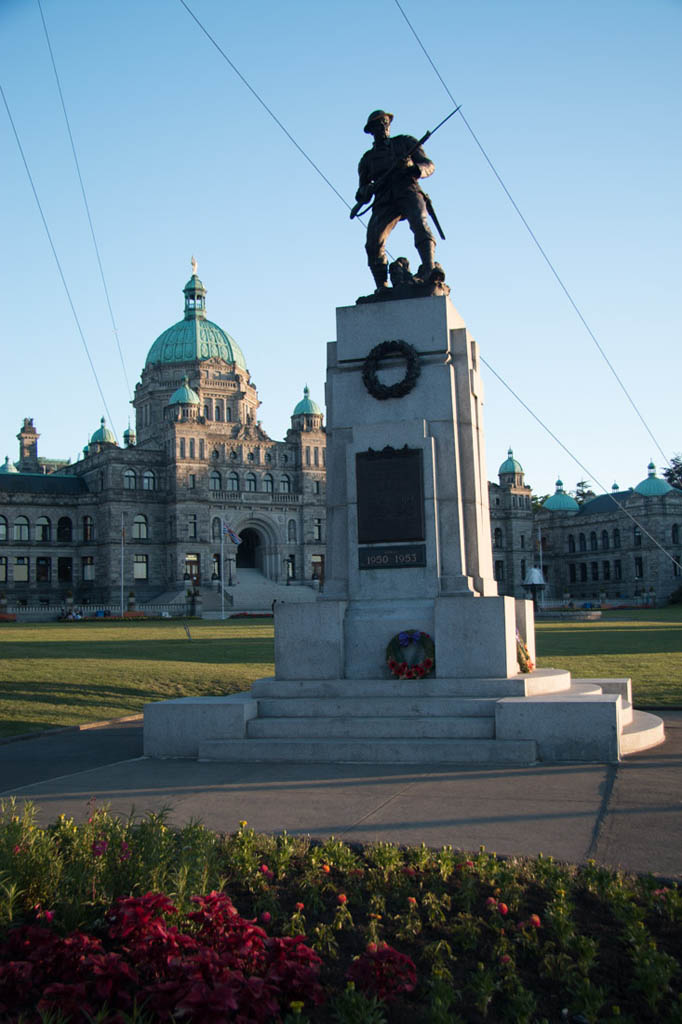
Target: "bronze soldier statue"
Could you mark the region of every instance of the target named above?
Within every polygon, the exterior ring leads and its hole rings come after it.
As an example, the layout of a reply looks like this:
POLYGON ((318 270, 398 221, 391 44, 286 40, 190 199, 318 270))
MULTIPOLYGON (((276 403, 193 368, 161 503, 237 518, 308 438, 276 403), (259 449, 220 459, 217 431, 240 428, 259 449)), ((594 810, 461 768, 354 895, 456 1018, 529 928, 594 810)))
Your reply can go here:
POLYGON ((374 145, 362 157, 359 164, 359 186, 356 196, 357 204, 354 213, 374 196, 372 212, 367 231, 366 248, 369 266, 375 281, 377 293, 388 287, 388 264, 385 248, 388 237, 400 220, 407 220, 414 236, 415 246, 422 260, 417 280, 428 282, 436 267, 434 257, 436 244, 428 222, 429 200, 417 183, 434 172, 434 165, 425 154, 419 140, 407 135, 390 136, 390 126, 394 115, 377 109, 369 115, 363 131, 374 136, 374 145))

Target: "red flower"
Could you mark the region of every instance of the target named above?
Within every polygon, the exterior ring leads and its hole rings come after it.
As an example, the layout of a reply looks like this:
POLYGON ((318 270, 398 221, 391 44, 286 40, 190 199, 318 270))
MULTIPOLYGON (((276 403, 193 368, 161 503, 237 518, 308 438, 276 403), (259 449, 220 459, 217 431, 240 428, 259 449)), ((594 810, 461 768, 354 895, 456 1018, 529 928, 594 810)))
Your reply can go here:
POLYGON ((413 896, 408 896, 407 899, 408 904, 412 907, 416 906, 417 902, 416 898, 413 896))
POLYGON ((104 839, 101 839, 93 841, 92 846, 92 850, 93 856, 98 857, 104 855, 108 847, 108 841, 104 839))
POLYGON ((304 909, 304 903, 299 901, 295 904, 295 908, 297 912, 301 913, 304 909))
POLYGON ((506 916, 508 912, 508 906, 503 902, 499 902, 497 906, 497 910, 502 916, 506 916))
POLYGON ((341 905, 345 905, 347 902, 347 897, 345 893, 339 893, 337 896, 337 902, 341 905))
POLYGON ((329 874, 331 870, 329 865, 325 863, 325 864, 322 865, 321 869, 325 874, 329 874))
POLYGON ((260 915, 260 919, 262 923, 266 924, 270 923, 271 919, 271 912, 265 911, 260 915))
POLYGON ((536 928, 541 928, 541 922, 540 917, 536 914, 531 914, 529 920, 529 924, 536 928))

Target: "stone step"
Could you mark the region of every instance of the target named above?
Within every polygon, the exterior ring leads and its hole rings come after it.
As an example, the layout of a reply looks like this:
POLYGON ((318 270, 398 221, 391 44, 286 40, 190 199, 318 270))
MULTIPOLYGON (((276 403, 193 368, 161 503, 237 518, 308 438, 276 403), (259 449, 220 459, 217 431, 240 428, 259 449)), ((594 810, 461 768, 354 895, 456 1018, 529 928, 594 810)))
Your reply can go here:
POLYGON ((518 675, 508 679, 494 678, 441 678, 430 676, 422 680, 372 679, 282 680, 272 677, 257 679, 252 685, 251 694, 256 699, 273 698, 347 698, 364 699, 378 696, 402 699, 417 697, 468 697, 477 698, 534 695, 568 690, 571 684, 570 671, 545 669, 526 675, 518 675))
POLYGON ((520 740, 501 741, 490 739, 425 739, 421 740, 375 739, 369 743, 365 740, 331 739, 310 739, 294 740, 272 739, 247 739, 243 740, 204 740, 199 747, 199 761, 244 762, 275 762, 343 763, 442 764, 467 766, 474 765, 528 765, 536 762, 536 746, 534 741, 520 740))
POLYGON ((490 717, 475 716, 467 717, 416 717, 412 716, 396 717, 370 717, 360 718, 348 717, 325 717, 312 719, 308 717, 288 718, 256 718, 247 722, 247 739, 279 738, 304 739, 339 738, 364 739, 406 739, 429 738, 433 739, 494 738, 494 719, 490 717))
POLYGON ((665 739, 664 722, 657 716, 643 711, 634 711, 632 719, 622 730, 620 742, 620 755, 624 756, 638 752, 663 743, 665 739))
MULTIPOLYGON (((343 717, 361 718, 368 717, 384 717, 396 712, 396 701, 394 697, 371 696, 360 698, 304 698, 258 699, 258 718, 343 717)), ((494 716, 497 698, 452 698, 412 696, 402 699, 400 709, 405 716, 446 717, 494 716)))

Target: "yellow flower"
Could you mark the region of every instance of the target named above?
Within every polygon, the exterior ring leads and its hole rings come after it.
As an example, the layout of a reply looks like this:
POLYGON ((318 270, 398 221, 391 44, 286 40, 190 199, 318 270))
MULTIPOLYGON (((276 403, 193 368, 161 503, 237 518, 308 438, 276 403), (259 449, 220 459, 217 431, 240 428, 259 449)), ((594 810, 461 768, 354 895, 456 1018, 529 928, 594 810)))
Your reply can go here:
POLYGON ((290 1004, 290 1008, 296 1016, 300 1015, 302 1010, 304 1006, 304 1001, 292 1001, 290 1004))
POLYGON ((239 821, 240 828, 242 828, 242 829, 246 827, 248 823, 246 820, 243 820, 239 821))

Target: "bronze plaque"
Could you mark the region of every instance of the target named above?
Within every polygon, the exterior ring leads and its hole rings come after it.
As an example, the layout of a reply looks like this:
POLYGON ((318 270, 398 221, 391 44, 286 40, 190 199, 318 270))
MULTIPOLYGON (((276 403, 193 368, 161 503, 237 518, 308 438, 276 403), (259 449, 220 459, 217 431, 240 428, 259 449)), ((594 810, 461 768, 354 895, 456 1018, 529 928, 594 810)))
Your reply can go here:
POLYGON ((422 449, 410 449, 406 446, 401 449, 385 448, 381 451, 370 450, 356 454, 357 507, 358 513, 358 540, 360 544, 419 541, 425 540, 422 449))

